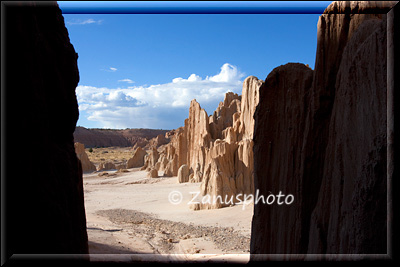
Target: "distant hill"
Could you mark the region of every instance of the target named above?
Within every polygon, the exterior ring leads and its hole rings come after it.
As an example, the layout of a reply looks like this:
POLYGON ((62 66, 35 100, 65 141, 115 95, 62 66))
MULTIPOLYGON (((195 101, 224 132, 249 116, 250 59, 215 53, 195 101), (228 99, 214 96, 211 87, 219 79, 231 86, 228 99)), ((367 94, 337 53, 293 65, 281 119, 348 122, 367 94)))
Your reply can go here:
POLYGON ((83 143, 87 148, 94 147, 109 147, 114 146, 125 147, 134 146, 138 141, 149 140, 155 137, 160 134, 164 135, 170 130, 143 129, 142 128, 136 129, 128 129, 120 130, 110 129, 88 128, 78 126, 75 130, 74 135, 74 141, 76 142, 83 143))

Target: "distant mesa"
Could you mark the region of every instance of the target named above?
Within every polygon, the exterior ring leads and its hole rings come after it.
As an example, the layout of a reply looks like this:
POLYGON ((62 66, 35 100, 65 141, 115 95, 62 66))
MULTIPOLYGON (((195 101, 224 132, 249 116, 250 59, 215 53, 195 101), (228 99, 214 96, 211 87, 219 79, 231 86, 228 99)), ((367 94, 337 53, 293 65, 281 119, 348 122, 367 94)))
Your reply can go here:
POLYGON ((135 148, 139 146, 143 148, 147 146, 148 147, 154 144, 160 145, 168 142, 169 140, 164 136, 169 130, 147 129, 126 129, 122 130, 110 129, 103 129, 93 128, 93 129, 77 126, 74 133, 74 141, 84 144, 86 148, 105 147, 110 147, 114 146, 123 147, 131 147, 135 146, 135 148), (155 138, 149 145, 150 140, 155 138))

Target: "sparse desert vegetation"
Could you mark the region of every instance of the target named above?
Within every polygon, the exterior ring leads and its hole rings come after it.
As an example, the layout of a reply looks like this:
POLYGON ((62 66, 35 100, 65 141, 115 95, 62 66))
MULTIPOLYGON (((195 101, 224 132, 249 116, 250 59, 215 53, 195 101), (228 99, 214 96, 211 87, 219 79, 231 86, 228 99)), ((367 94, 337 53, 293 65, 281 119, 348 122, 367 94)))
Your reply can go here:
POLYGON ((88 156, 91 162, 92 162, 97 166, 102 162, 112 162, 115 164, 120 164, 125 163, 133 156, 134 150, 133 151, 131 147, 105 147, 101 148, 87 148, 85 149, 88 156), (92 152, 89 151, 92 150, 92 152))

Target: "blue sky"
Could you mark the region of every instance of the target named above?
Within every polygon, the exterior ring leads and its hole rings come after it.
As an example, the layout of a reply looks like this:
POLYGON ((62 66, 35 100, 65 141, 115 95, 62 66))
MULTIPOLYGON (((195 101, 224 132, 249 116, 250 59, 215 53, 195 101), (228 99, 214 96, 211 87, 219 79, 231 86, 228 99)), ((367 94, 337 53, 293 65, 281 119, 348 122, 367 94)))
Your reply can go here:
MULTIPOLYGON (((191 99, 195 98, 210 116, 228 91, 241 94, 243 79, 252 75, 264 80, 272 69, 289 62, 299 62, 314 67, 317 38, 317 25, 319 14, 137 14, 63 14, 72 44, 79 55, 78 62, 80 81, 76 90, 80 112, 80 117, 77 125, 89 128, 139 128, 172 129, 183 126, 184 119, 188 117, 188 110, 191 99)), ((326 7, 330 2, 324 2, 326 7)), ((59 2, 61 10, 63 5, 59 2)))

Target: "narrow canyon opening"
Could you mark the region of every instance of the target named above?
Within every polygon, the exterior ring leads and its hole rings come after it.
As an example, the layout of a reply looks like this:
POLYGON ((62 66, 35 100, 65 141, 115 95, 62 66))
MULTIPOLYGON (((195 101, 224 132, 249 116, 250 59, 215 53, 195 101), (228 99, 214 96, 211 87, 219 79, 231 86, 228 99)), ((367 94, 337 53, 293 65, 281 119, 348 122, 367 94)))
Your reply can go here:
MULTIPOLYGON (((394 20, 398 15, 398 1, 374 2, 341 1, 331 3, 318 18, 317 45, 314 70, 303 63, 288 63, 274 68, 264 80, 249 75, 241 85, 241 94, 227 91, 215 110, 209 115, 196 99, 191 100, 183 126, 172 130, 138 128, 121 130, 77 127, 79 111, 76 87, 79 81, 78 56, 71 42, 61 10, 55 2, 42 6, 32 3, 20 3, 6 6, 6 87, 7 111, 6 150, 7 154, 5 203, 7 258, 35 254, 61 254, 78 255, 81 261, 147 261, 190 262, 195 261, 240 262, 272 260, 323 260, 370 259, 374 256, 391 260, 392 224, 391 181, 394 172, 393 157, 393 118, 391 114, 394 79, 394 20), (24 144, 29 132, 29 148, 24 144), (19 161, 23 152, 27 160, 19 161), (22 111, 17 120, 11 118, 22 111)), ((200 80, 195 74, 187 79, 174 79, 173 83, 200 80)), ((119 100, 119 93, 107 97, 119 100)), ((90 20, 76 23, 95 23, 90 20)))

